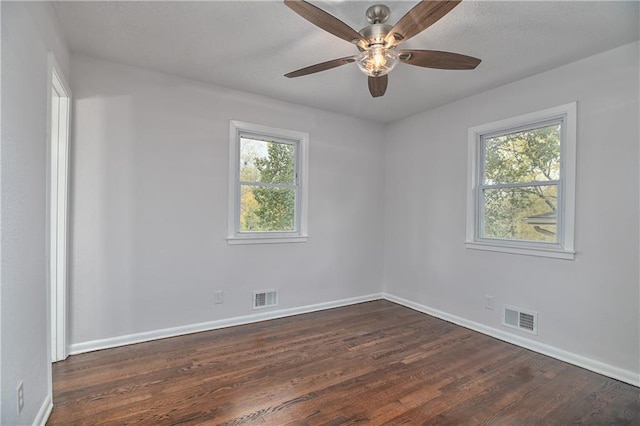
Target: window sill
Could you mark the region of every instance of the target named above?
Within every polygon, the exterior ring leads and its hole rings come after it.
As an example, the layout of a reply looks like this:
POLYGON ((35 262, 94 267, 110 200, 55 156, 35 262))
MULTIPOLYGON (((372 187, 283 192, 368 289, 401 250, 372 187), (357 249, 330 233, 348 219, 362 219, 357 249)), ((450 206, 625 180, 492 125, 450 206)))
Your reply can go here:
POLYGON ((307 236, 242 236, 240 237, 228 237, 226 242, 230 245, 253 244, 269 244, 292 243, 297 243, 306 242, 308 238, 307 236))
POLYGON ((471 249, 489 251, 534 256, 570 260, 574 260, 575 256, 575 251, 562 249, 538 247, 531 247, 511 245, 491 243, 489 242, 467 241, 465 243, 466 248, 471 249))

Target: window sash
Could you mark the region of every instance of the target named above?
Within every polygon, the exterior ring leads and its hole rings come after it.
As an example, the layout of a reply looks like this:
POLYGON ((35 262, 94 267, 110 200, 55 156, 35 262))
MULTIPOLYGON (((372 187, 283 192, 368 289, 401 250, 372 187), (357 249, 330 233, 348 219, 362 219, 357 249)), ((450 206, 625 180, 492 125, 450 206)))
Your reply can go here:
POLYGON ((527 184, 504 185, 486 186, 479 189, 477 210, 476 237, 476 241, 493 242, 500 242, 518 244, 523 244, 528 246, 535 245, 546 246, 556 248, 562 248, 562 239, 562 210, 560 207, 560 181, 553 181, 554 183, 546 183, 537 185, 527 184), (541 187, 545 186, 557 186, 556 217, 556 242, 509 238, 497 238, 484 236, 485 228, 486 204, 485 189, 504 189, 530 187, 541 187))
POLYGON ((236 191, 235 230, 236 235, 275 235, 277 234, 290 236, 299 233, 300 226, 299 165, 299 149, 298 142, 282 139, 275 136, 259 135, 251 133, 239 132, 238 137, 237 150, 236 191), (241 231, 241 205, 242 201, 241 192, 242 185, 247 186, 271 188, 293 189, 295 198, 294 205, 294 223, 293 230, 261 231, 241 231), (240 156, 240 152, 243 138, 263 141, 270 143, 281 143, 295 146, 294 161, 294 184, 278 184, 255 181, 244 181, 240 180, 240 169, 241 165, 240 156))
POLYGON ((557 117, 536 121, 517 126, 497 130, 480 134, 477 142, 479 146, 477 164, 476 188, 474 197, 476 201, 475 206, 475 240, 481 242, 491 242, 520 245, 528 247, 551 247, 555 249, 561 249, 564 245, 564 213, 563 186, 565 167, 564 158, 566 134, 566 116, 562 115, 557 117), (504 238, 493 238, 484 236, 486 203, 484 194, 487 189, 505 189, 527 187, 540 187, 542 186, 557 186, 556 219, 556 242, 551 242, 504 238), (486 180, 486 139, 529 131, 550 126, 552 125, 560 125, 560 150, 559 154, 560 178, 556 180, 542 181, 525 181, 491 184, 485 184, 486 180))
MULTIPOLYGON (((565 115, 529 123, 522 125, 494 131, 481 134, 479 138, 479 151, 478 184, 484 186, 486 179, 486 140, 498 137, 503 136, 530 131, 547 127, 554 125, 560 125, 560 153, 559 157, 560 171, 560 181, 562 178, 564 159, 564 148, 566 136, 566 131, 565 127, 566 119, 565 115)), ((535 184, 548 181, 531 181, 527 182, 535 184)), ((519 182, 510 182, 507 184, 514 184, 519 182)))
POLYGON ((299 185, 283 184, 272 184, 256 182, 250 182, 238 181, 237 188, 237 194, 236 219, 236 233, 239 235, 272 235, 279 234, 288 236, 298 234, 300 231, 299 221, 300 215, 300 206, 299 185), (294 190, 294 215, 293 230, 260 231, 243 231, 241 228, 241 214, 242 210, 241 205, 241 191, 243 186, 271 188, 286 189, 294 190))
POLYGON ((292 145, 294 148, 294 183, 289 185, 299 186, 300 182, 299 181, 300 152, 299 141, 293 140, 271 135, 241 131, 242 132, 238 132, 236 150, 237 148, 237 173, 236 171, 237 180, 241 183, 247 183, 251 182, 256 183, 262 183, 267 184, 267 182, 253 181, 240 181, 241 155, 242 139, 258 140, 267 143, 275 143, 288 145, 292 145))

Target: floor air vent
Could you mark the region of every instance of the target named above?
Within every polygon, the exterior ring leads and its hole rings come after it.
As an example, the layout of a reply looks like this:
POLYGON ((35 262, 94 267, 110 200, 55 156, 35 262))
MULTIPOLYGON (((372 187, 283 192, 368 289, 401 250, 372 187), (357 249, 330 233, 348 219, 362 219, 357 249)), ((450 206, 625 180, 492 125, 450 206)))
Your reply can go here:
POLYGON ((537 335, 538 314, 534 312, 521 310, 523 309, 509 307, 505 307, 503 324, 506 326, 537 335))
POLYGON ((278 294, 277 290, 260 290, 254 292, 253 301, 253 309, 260 309, 279 305, 278 304, 278 294))

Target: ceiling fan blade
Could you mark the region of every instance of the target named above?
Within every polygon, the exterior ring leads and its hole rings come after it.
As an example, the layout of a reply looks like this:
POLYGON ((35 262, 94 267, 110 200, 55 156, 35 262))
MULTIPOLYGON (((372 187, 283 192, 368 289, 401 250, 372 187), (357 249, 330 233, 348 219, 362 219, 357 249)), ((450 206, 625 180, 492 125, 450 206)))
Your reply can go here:
POLYGON ((363 40, 362 36, 352 28, 337 18, 309 3, 303 0, 285 0, 284 3, 295 12, 310 22, 324 30, 340 38, 349 42, 363 40))
POLYGON ((428 50, 399 50, 398 54, 401 62, 416 66, 439 69, 454 70, 467 70, 474 69, 480 64, 481 60, 476 58, 456 53, 428 50))
POLYGON ((459 4, 461 0, 444 1, 432 0, 422 0, 400 19, 387 35, 385 41, 391 46, 396 46, 423 31, 438 21, 459 4))
POLYGON ((285 74, 285 77, 292 78, 298 77, 322 71, 330 69, 350 63, 356 62, 356 56, 351 56, 332 60, 312 65, 289 73, 285 74))
POLYGON ((386 91, 388 82, 388 75, 385 75, 377 77, 373 77, 369 76, 368 81, 369 90, 373 98, 380 97, 384 95, 386 91))

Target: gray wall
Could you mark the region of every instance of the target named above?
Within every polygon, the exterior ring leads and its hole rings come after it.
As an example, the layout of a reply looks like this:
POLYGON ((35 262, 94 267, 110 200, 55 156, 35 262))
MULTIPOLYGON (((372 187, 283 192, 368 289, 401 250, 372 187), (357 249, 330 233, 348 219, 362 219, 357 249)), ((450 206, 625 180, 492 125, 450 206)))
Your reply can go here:
POLYGON ((383 127, 379 124, 316 110, 131 67, 74 55, 72 90, 74 95, 72 216, 73 220, 71 268, 71 343, 100 346, 100 340, 253 314, 251 304, 253 290, 276 287, 280 292, 279 310, 379 293, 382 289, 382 276, 384 208, 380 193, 384 187, 383 158, 383 127), (309 239, 307 243, 243 245, 227 245, 229 123, 231 119, 309 133, 309 239), (221 305, 213 305, 213 292, 223 289, 226 301, 221 305))
POLYGON ((47 260, 46 217, 47 178, 46 173, 47 145, 47 95, 48 51, 53 51, 61 68, 69 76, 69 51, 58 27, 58 22, 49 3, 31 3, 1 2, 2 24, 2 142, 0 150, 1 220, 0 250, 1 258, 1 367, 2 407, 0 425, 31 424, 45 415, 51 401, 51 371, 48 335, 47 260), (21 415, 17 416, 16 401, 16 388, 21 380, 24 384, 25 407, 21 415))
POLYGON ((504 331, 500 321, 504 304, 539 312, 539 336, 513 333, 527 339, 606 365, 621 376, 638 379, 639 367, 639 218, 638 43, 634 43, 394 123, 388 129, 386 159, 385 287, 387 292, 478 325, 504 331), (572 261, 465 249, 467 174, 467 132, 469 127, 572 102, 578 101, 576 223, 576 259, 572 261), (484 309, 484 295, 494 295, 496 308, 492 311, 484 309))

